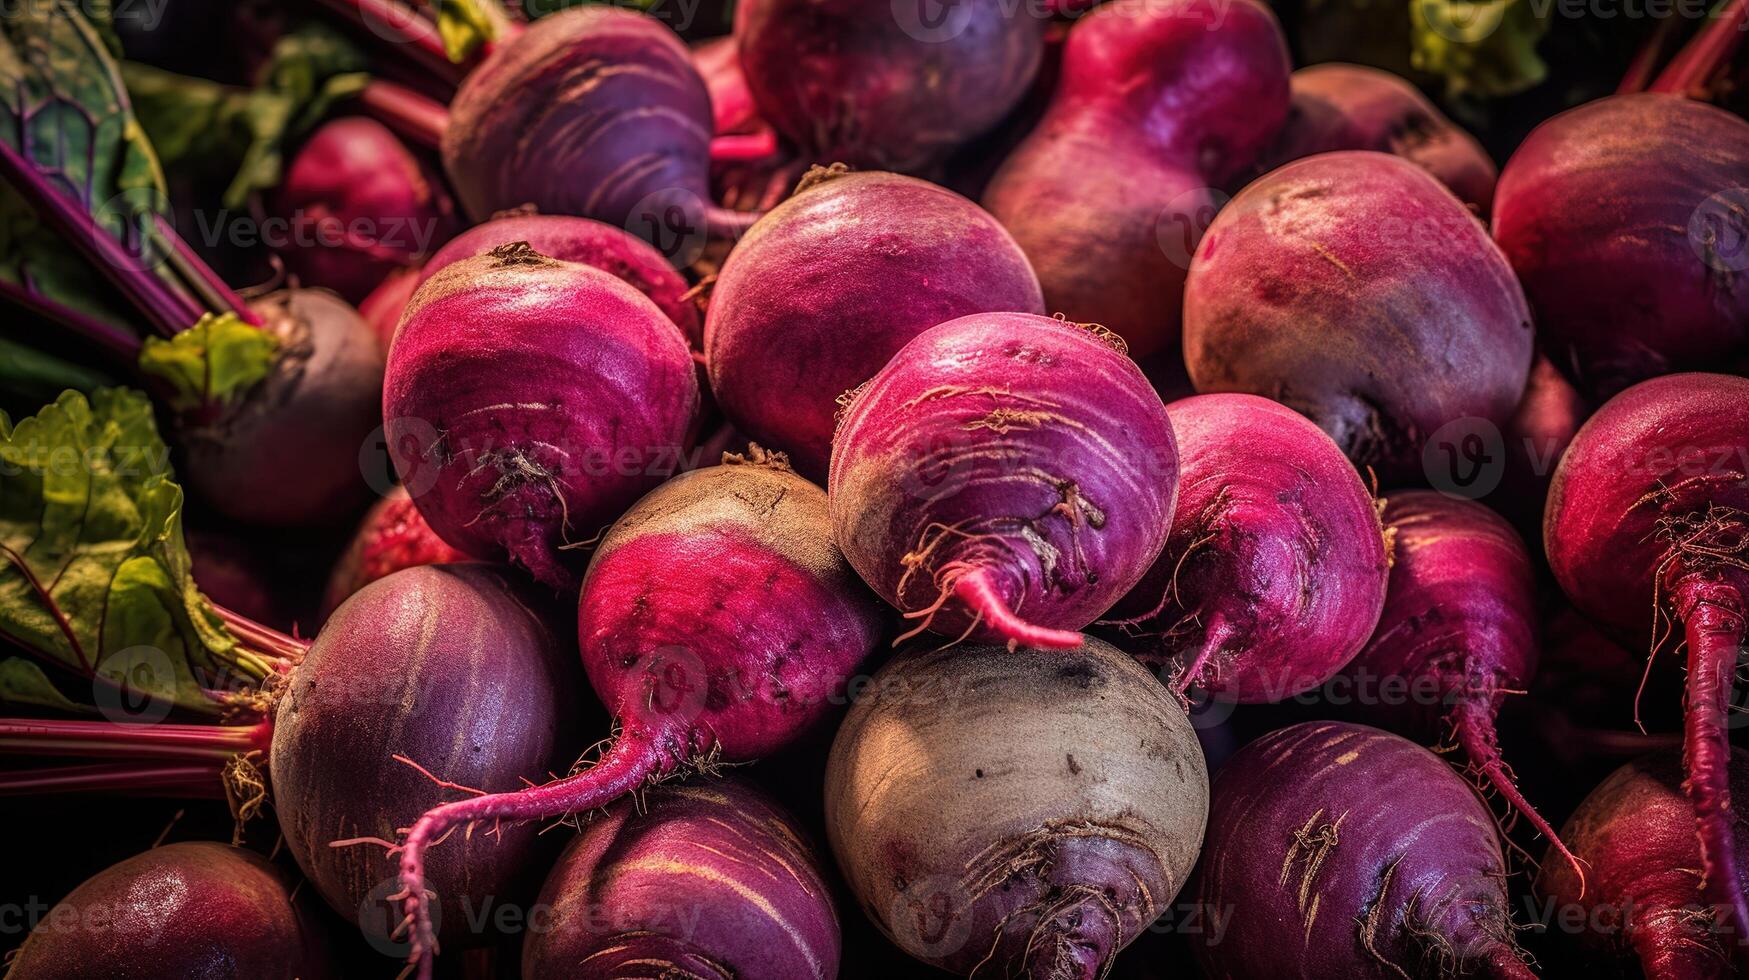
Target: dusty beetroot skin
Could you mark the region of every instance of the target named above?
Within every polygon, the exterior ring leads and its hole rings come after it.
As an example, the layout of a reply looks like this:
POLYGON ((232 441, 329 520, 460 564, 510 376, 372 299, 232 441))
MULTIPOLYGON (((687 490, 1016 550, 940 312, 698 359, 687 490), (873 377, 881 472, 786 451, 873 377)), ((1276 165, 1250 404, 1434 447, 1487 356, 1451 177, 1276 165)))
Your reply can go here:
POLYGON ((454 205, 439 179, 383 124, 365 117, 342 117, 320 125, 293 157, 274 196, 274 210, 291 222, 292 247, 279 251, 289 270, 307 285, 331 289, 352 303, 360 303, 394 269, 415 266, 459 229, 454 205))
POLYGON ((1556 471, 1544 525, 1545 548, 1553 575, 1577 608, 1600 623, 1655 650, 1679 626, 1686 641, 1688 673, 1683 735, 1689 794, 1694 807, 1705 871, 1705 894, 1740 937, 1749 920, 1742 883, 1726 864, 1738 847, 1728 774, 1729 744, 1725 718, 1744 634, 1745 596, 1749 594, 1749 378, 1695 373, 1665 376, 1640 383, 1607 402, 1581 429, 1556 471))
POLYGON ((1534 548, 1540 548, 1543 512, 1553 474, 1564 453, 1591 412, 1591 404, 1543 354, 1536 355, 1521 402, 1502 433, 1505 441, 1505 467, 1499 487, 1482 499, 1508 518, 1534 548))
POLYGON ((346 599, 367 585, 404 568, 463 561, 467 557, 441 540, 423 519, 403 486, 396 486, 367 512, 353 538, 329 577, 322 604, 322 615, 324 619, 346 599))
POLYGON ((530 930, 523 944, 522 975, 527 980, 549 977, 757 977, 772 980, 832 980, 838 976, 840 937, 836 911, 817 856, 792 818, 759 792, 738 781, 725 779, 702 785, 667 785, 648 790, 641 803, 623 799, 592 820, 568 847, 545 884, 537 905, 551 909, 550 928, 530 930))
MULTIPOLYGON (((1733 976, 1725 948, 1713 930, 1713 911, 1701 900, 1700 851, 1694 832, 1694 813, 1682 790, 1683 766, 1680 752, 1668 751, 1638 759, 1615 772, 1586 798, 1564 827, 1562 834, 1587 867, 1583 881, 1565 861, 1547 860, 1537 881, 1537 894, 1557 907, 1557 914, 1582 911, 1587 928, 1560 930, 1593 956, 1603 960, 1637 959, 1646 980, 1698 980, 1733 976)), ((1730 761, 1730 783, 1737 798, 1749 798, 1749 753, 1734 748, 1730 761)), ((1732 856, 1730 871, 1741 880, 1749 875, 1749 851, 1740 844, 1732 856)))
POLYGON ((581 547, 678 466, 700 401, 694 365, 682 335, 650 300, 627 283, 593 267, 550 259, 518 242, 448 265, 418 290, 403 317, 384 384, 383 413, 392 458, 422 515, 442 539, 471 557, 511 561, 554 589, 573 587, 588 552, 581 547))
POLYGON ((996 125, 1023 96, 1040 64, 1043 21, 1028 7, 995 0, 966 0, 949 10, 905 3, 871 3, 855 0, 747 0, 736 5, 734 35, 738 39, 741 68, 759 113, 802 151, 803 159, 817 163, 840 161, 865 169, 917 172, 940 160, 952 149, 996 125))
POLYGON ((450 106, 451 118, 441 144, 445 168, 466 211, 478 221, 500 211, 532 203, 541 213, 580 215, 623 227, 664 247, 680 247, 708 223, 729 230, 737 221, 709 205, 708 172, 712 119, 709 95, 678 35, 658 20, 632 10, 593 5, 563 10, 536 20, 511 41, 498 46, 462 84, 450 106))
MULTIPOLYGON (((585 669, 593 687, 622 727, 611 748, 594 766, 575 775, 517 792, 476 797, 432 809, 419 818, 405 837, 400 870, 405 895, 423 895, 426 851, 458 824, 550 818, 604 806, 651 780, 691 765, 707 772, 717 763, 748 762, 781 748, 828 716, 850 675, 877 648, 885 618, 831 541, 825 493, 792 472, 783 458, 757 451, 746 458, 725 455, 724 464, 679 475, 647 496, 614 525, 601 542, 582 585, 578 626, 585 669)), ((432 936, 424 902, 405 902, 414 919, 415 957, 429 971, 432 936)))
POLYGON ((1069 648, 1081 645, 1078 633, 1133 587, 1163 548, 1173 515, 1179 460, 1171 425, 1160 399, 1114 337, 1094 328, 1025 313, 990 313, 963 317, 927 330, 904 347, 846 406, 833 446, 829 490, 835 539, 864 580, 917 626, 951 638, 1069 648))
POLYGON ((1542 345, 1553 361, 1589 395, 1603 399, 1640 380, 1669 372, 1711 367, 1749 353, 1749 259, 1740 249, 1749 225, 1742 188, 1749 187, 1749 123, 1723 110, 1674 95, 1637 94, 1607 98, 1567 111, 1540 125, 1520 146, 1502 171, 1493 217, 1494 234, 1515 269, 1536 312, 1542 345))
POLYGON ((1179 451, 1179 497, 1166 546, 1147 574, 1110 614, 1135 641, 1128 646, 1146 663, 1174 667, 1173 688, 1182 694, 1193 685, 1225 700, 1256 703, 1278 702, 1319 686, 1347 664, 1366 642, 1384 604, 1390 559, 1375 500, 1338 447, 1314 425, 1284 406, 1257 396, 1226 394, 1191 397, 1166 406, 1179 451))
POLYGON ((1045 312, 1038 283, 1024 255, 1001 225, 970 201, 926 181, 888 173, 838 173, 816 169, 800 192, 761 220, 736 246, 713 288, 705 330, 705 353, 711 388, 731 421, 756 439, 789 452, 803 474, 823 478, 831 451, 837 397, 872 377, 911 339, 934 325, 968 314, 988 311, 1045 312))
MULTIPOLYGON (((381 938, 399 921, 389 900, 396 890, 396 860, 368 839, 394 840, 408 813, 468 794, 437 785, 436 778, 487 792, 506 792, 568 766, 581 746, 580 727, 597 724, 575 699, 580 680, 569 638, 549 627, 565 617, 505 569, 470 563, 405 569, 367 586, 341 605, 324 626, 278 703, 269 758, 275 811, 288 849, 312 884, 338 913, 381 938), (424 775, 396 754, 430 771, 424 775)), ((431 855, 426 882, 441 903, 441 939, 454 945, 479 945, 492 939, 468 923, 467 902, 477 918, 484 902, 518 902, 532 896, 558 842, 540 838, 537 826, 503 826, 498 833, 457 836, 431 855)))
POLYGON ((691 286, 652 245, 618 227, 595 220, 564 215, 518 214, 491 219, 460 234, 433 255, 418 275, 420 285, 457 260, 487 253, 506 243, 523 241, 545 256, 597 268, 623 280, 651 299, 681 330, 692 350, 702 350, 702 321, 697 305, 687 294, 691 286))
POLYGON ((422 278, 420 269, 410 267, 397 269, 386 276, 362 301, 356 309, 376 335, 383 351, 388 350, 402 314, 422 278))
POLYGON ((1533 559, 1519 536, 1505 520, 1480 503, 1425 490, 1395 493, 1387 501, 1383 517, 1392 540, 1394 557, 1386 601, 1374 635, 1346 670, 1357 680, 1354 689, 1381 691, 1380 697, 1355 701, 1361 718, 1420 741, 1451 739, 1461 749, 1472 772, 1553 843, 1565 860, 1573 860, 1553 829, 1523 795, 1501 757, 1495 721, 1506 694, 1525 690, 1536 673, 1540 639, 1533 559), (1383 678, 1402 678, 1404 690, 1393 698, 1383 695, 1383 678))
POLYGON ((1324 154, 1284 166, 1250 185, 1214 219, 1198 250, 1186 287, 1184 351, 1190 376, 1199 392, 1243 391, 1274 398, 1308 416, 1334 438, 1357 467, 1371 467, 1386 486, 1424 483, 1423 445, 1442 425, 1475 417, 1502 427, 1510 418, 1525 387, 1534 348, 1529 310, 1509 265, 1473 215, 1442 185, 1409 161, 1381 153, 1356 151, 1324 154))
POLYGON ((165 977, 199 977, 217 980, 315 980, 336 975, 314 923, 278 870, 253 852, 213 842, 180 842, 157 847, 109 867, 81 884, 44 916, 11 962, 8 976, 23 980, 85 980, 94 976, 125 980, 154 980, 165 977))
MULTIPOLYGON (((836 734, 826 772, 825 806, 828 834, 846 881, 865 913, 896 946, 918 959, 961 976, 1091 980, 1105 976, 1119 952, 1170 907, 1194 867, 1208 812, 1208 777, 1193 728, 1179 702, 1128 655, 1094 638, 1072 654, 962 645, 902 652, 874 677, 836 734)), ((881 975, 921 977, 917 969, 881 975)))
POLYGON ((1489 214, 1499 170, 1474 137, 1451 122, 1414 86, 1396 74, 1365 66, 1330 62, 1303 68, 1293 73, 1291 112, 1265 162, 1264 171, 1319 153, 1344 150, 1373 150, 1398 155, 1422 167, 1482 216, 1489 214))
POLYGON ((266 330, 279 337, 280 349, 269 376, 213 419, 178 418, 178 430, 187 461, 180 469, 186 483, 219 513, 244 524, 306 526, 350 522, 370 493, 359 469, 359 451, 379 425, 384 353, 371 328, 354 309, 326 290, 298 289, 275 292, 250 304, 266 330))
POLYGON ((1528 979, 1535 976, 1515 946, 1507 890, 1508 875, 1493 817, 1469 786, 1440 758, 1415 743, 1372 727, 1334 722, 1309 722, 1274 731, 1254 741, 1228 760, 1213 783, 1207 835, 1195 883, 1197 904, 1209 915, 1230 916, 1225 928, 1193 932, 1188 937, 1206 976, 1226 978, 1287 976, 1398 980, 1405 976, 1458 975, 1528 979))
POLYGON ((1267 7, 1253 0, 1113 0, 1081 19, 1069 32, 1057 94, 1042 121, 1002 166, 984 193, 983 204, 1011 231, 1037 270, 1049 312, 1103 325, 1124 336, 1139 359, 1178 346, 1184 277, 1199 235, 1219 206, 1216 187, 1252 168, 1288 113, 1290 63, 1281 29, 1267 7))

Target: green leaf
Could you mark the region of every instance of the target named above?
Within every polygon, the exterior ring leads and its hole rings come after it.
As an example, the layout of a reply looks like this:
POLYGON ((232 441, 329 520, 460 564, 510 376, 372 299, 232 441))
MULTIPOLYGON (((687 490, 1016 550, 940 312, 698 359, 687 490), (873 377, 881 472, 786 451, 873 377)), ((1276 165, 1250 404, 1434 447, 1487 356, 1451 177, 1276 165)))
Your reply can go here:
POLYGON ((40 350, 5 336, 0 336, 0 390, 13 397, 29 395, 38 403, 68 388, 84 391, 115 384, 115 380, 101 372, 40 350))
POLYGON ((1548 20, 1531 0, 1410 0, 1411 26, 1411 62, 1415 69, 1442 78, 1449 98, 1490 98, 1514 94, 1535 86, 1547 76, 1547 67, 1535 50, 1550 26, 1548 20))
MULTIPOLYGON (((108 48, 99 31, 67 0, 45 0, 20 5, 0 20, 0 141, 35 160, 51 178, 56 191, 70 196, 95 217, 99 225, 136 254, 149 252, 156 220, 169 213, 164 179, 153 149, 132 116, 128 97, 108 48)), ((0 184, 0 277, 58 304, 123 325, 129 320, 113 306, 112 294, 76 250, 42 224, 14 190, 0 184)))
POLYGON ((254 88, 240 88, 129 62, 122 69, 140 121, 171 172, 197 180, 219 178, 230 182, 222 198, 226 207, 242 207, 251 193, 279 185, 289 147, 315 127, 339 101, 355 96, 368 81, 363 54, 341 35, 323 25, 310 24, 280 37, 254 88))
POLYGON ((215 315, 208 313, 192 327, 169 338, 146 337, 138 362, 144 374, 164 381, 170 390, 167 404, 180 413, 230 402, 266 377, 272 367, 279 345, 277 337, 242 320, 234 314, 215 315))
POLYGON ((478 0, 438 0, 437 11, 438 29, 451 62, 462 63, 487 43, 496 39, 497 26, 478 0))
MULTIPOLYGON (((142 700, 171 709, 219 714, 227 705, 206 690, 258 685, 273 669, 263 658, 244 648, 195 585, 181 526, 183 495, 168 468, 168 453, 155 427, 150 402, 140 393, 124 389, 100 389, 89 396, 70 391, 15 427, 0 415, 0 617, 0 634, 66 679, 91 685, 94 699, 124 691, 131 706, 142 700)), ((0 696, 42 701, 43 688, 13 666, 0 686, 0 696)))
POLYGON ((0 702, 44 708, 73 713, 96 714, 96 708, 91 705, 82 705, 69 699, 49 679, 38 664, 20 657, 0 658, 0 702))

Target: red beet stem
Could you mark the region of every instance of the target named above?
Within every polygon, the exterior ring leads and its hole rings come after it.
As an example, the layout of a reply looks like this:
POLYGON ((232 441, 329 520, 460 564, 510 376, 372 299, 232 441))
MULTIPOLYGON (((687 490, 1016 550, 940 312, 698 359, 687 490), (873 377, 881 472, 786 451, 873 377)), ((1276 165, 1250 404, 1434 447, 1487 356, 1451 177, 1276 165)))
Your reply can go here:
POLYGON ((1730 0, 1727 4, 1676 56, 1650 86, 1649 91, 1680 94, 1703 99, 1707 97, 1708 83, 1734 54, 1749 26, 1749 0, 1730 0))
POLYGON ((142 343, 141 337, 97 318, 45 298, 26 287, 0 278, 0 300, 13 304, 40 318, 67 329, 82 339, 102 349, 120 363, 132 368, 137 362, 142 343))
POLYGON ((435 22, 410 5, 396 0, 319 0, 322 4, 384 45, 411 54, 410 60, 448 84, 458 85, 485 52, 465 64, 456 64, 450 60, 435 22))
POLYGON ((409 958, 417 963, 419 980, 431 979, 436 943, 427 907, 424 877, 424 852, 455 826, 490 820, 524 821, 584 812, 602 807, 632 791, 653 776, 659 776, 673 768, 675 761, 659 747, 668 740, 628 727, 598 763, 581 773, 516 792, 482 795, 442 805, 424 813, 406 835, 400 854, 400 876, 403 892, 398 895, 412 924, 412 943, 409 958))
POLYGON ((775 130, 767 129, 756 133, 718 135, 713 138, 710 145, 710 160, 716 164, 760 162, 774 157, 779 149, 775 130))
POLYGON ((271 743, 271 724, 265 721, 246 726, 227 726, 192 724, 129 724, 107 721, 0 718, 0 755, 59 756, 96 759, 222 761, 253 751, 265 751, 271 743))
POLYGON ((172 797, 179 799, 226 799, 221 769, 218 765, 171 765, 143 767, 131 762, 90 764, 0 771, 0 797, 87 793, 172 797))
POLYGON ((1017 616, 993 587, 987 572, 976 570, 960 576, 953 582, 954 595, 972 611, 982 617, 983 621, 1014 644, 1040 648, 1072 649, 1080 646, 1084 640, 1079 633, 1043 627, 1026 622, 1017 616))
POLYGON ((1730 744, 1724 721, 1744 635, 1743 605, 1738 590, 1725 583, 1690 574, 1675 587, 1676 610, 1684 621, 1688 646, 1688 695, 1684 721, 1686 790, 1695 811, 1702 856, 1703 894, 1715 908, 1717 933, 1741 969, 1749 968, 1749 949, 1742 931, 1749 926, 1749 909, 1734 863, 1736 852, 1729 778, 1730 744))
POLYGON ((1521 793, 1512 774, 1501 759, 1496 732, 1496 708, 1492 690, 1462 694, 1448 719, 1455 738, 1469 760, 1491 788, 1502 796, 1510 807, 1525 817, 1537 832, 1549 840, 1574 870, 1580 884, 1580 896, 1584 894, 1586 879, 1583 866, 1562 841, 1556 831, 1521 793))
POLYGON ((372 79, 355 98, 364 111, 404 139, 426 150, 438 150, 449 119, 448 110, 444 105, 410 88, 391 81, 372 79))
POLYGON ((1665 50, 1679 22, 1678 18, 1668 17, 1660 21, 1636 52, 1615 94, 1633 94, 1645 91, 1654 79, 1663 60, 1665 50))

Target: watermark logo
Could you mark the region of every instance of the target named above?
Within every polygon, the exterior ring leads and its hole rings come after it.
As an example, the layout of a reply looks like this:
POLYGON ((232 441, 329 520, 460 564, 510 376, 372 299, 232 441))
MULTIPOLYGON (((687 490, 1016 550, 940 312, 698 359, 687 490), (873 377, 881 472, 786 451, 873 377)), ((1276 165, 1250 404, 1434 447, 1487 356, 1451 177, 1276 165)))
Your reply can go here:
POLYGON ((1450 421, 1436 430, 1423 446, 1422 455, 1423 470, 1431 487, 1448 496, 1474 500, 1484 497, 1498 488, 1505 474, 1507 459, 1505 438, 1498 426, 1484 418, 1469 416, 1450 421))
POLYGON ((1185 191, 1174 197, 1161 212, 1155 223, 1155 239, 1162 252, 1175 267, 1186 270, 1190 268, 1202 238, 1220 211, 1232 198, 1219 188, 1202 187, 1185 191))
POLYGON ((705 219, 708 204, 700 196, 682 188, 669 188, 646 195, 631 209, 626 225, 627 230, 650 243, 677 267, 684 267, 696 262, 702 255, 710 238, 705 219))
POLYGON ((388 420, 369 434, 360 446, 358 461, 365 482, 379 495, 387 496, 398 483, 405 486, 410 496, 417 498, 432 490, 441 474, 442 460, 435 455, 442 436, 428 420, 411 417, 398 417, 388 420))
MULTIPOLYGON (((368 945, 383 955, 397 959, 405 959, 411 952, 413 927, 408 923, 404 904, 398 897, 405 892, 397 876, 381 880, 361 899, 357 908, 357 924, 368 945)), ((428 915, 433 936, 441 933, 443 916, 442 903, 427 881, 425 910, 428 915)))
POLYGON ((1716 272, 1737 274, 1749 268, 1749 188, 1738 187, 1726 190, 1711 196, 1691 214, 1687 230, 1690 243, 1697 256, 1716 272))
POLYGON ((115 723, 129 725, 151 725, 163 721, 173 709, 178 676, 170 657, 161 649, 148 645, 135 645, 116 651, 103 659, 96 670, 93 685, 94 703, 104 717, 115 723))
POLYGON ((888 909, 887 922, 897 945, 918 958, 928 960, 945 958, 963 949, 971 934, 971 898, 958 881, 947 876, 933 875, 909 883, 893 899, 888 909))
POLYGON ((973 18, 973 0, 891 0, 891 9, 896 22, 904 33, 915 40, 926 43, 942 43, 956 39, 966 31, 973 18))

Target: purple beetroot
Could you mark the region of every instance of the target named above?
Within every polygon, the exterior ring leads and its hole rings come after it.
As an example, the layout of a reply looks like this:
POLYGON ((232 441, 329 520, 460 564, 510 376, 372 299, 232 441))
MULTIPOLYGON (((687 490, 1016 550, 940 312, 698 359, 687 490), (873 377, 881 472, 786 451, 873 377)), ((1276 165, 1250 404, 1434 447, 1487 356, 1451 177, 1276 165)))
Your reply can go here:
POLYGON ((416 266, 459 229, 452 201, 437 176, 382 124, 372 119, 354 116, 329 120, 314 131, 291 160, 273 199, 275 211, 290 222, 291 246, 280 251, 290 271, 308 285, 332 289, 352 304, 361 303, 393 270, 416 266))
POLYGON ((1544 526, 1545 548, 1555 579, 1580 611, 1615 632, 1657 650, 1673 633, 1685 640, 1688 671, 1684 725, 1685 786, 1695 813, 1707 900, 1719 909, 1721 926, 1735 930, 1737 959, 1749 952, 1749 904, 1731 862, 1738 846, 1729 774, 1730 754, 1726 716, 1745 637, 1744 620, 1749 589, 1749 379, 1691 372, 1641 382, 1610 400, 1581 428, 1554 475, 1544 526))
POLYGON ((1410 161, 1377 152, 1323 153, 1282 167, 1249 186, 1218 215, 1201 242, 1186 288, 1184 350, 1190 376, 1199 392, 1241 391, 1271 397, 1306 415, 1333 437, 1357 467, 1371 467, 1386 487, 1424 481, 1423 446, 1445 425, 1478 418, 1503 427, 1519 403, 1532 361, 1533 337, 1530 314, 1511 267, 1474 216, 1442 185, 1410 161))
POLYGON ((1436 755, 1407 740, 1368 726, 1314 721, 1271 732, 1227 760, 1212 786, 1209 829, 1197 875, 1196 900, 1205 915, 1230 915, 1226 927, 1192 934, 1193 950, 1206 975, 1218 977, 1341 977, 1359 980, 1395 980, 1438 972, 1529 980, 1535 976, 1516 946, 1509 911, 1506 867, 1493 817, 1469 786, 1436 755))
POLYGON ((791 817, 760 793, 738 781, 726 779, 703 785, 668 785, 651 789, 640 800, 622 799, 587 824, 549 875, 536 905, 551 911, 550 927, 529 932, 523 946, 523 976, 529 980, 561 976, 759 977, 768 980, 831 980, 838 976, 840 941, 837 914, 817 856, 791 817))
POLYGON ((1076 320, 1100 323, 1124 337, 1139 358, 1178 347, 1184 278, 1198 238, 1219 205, 1219 186, 1254 167, 1288 113, 1290 61, 1281 29, 1267 6, 1254 0, 1113 0, 1081 19, 1069 32, 1056 96, 1042 121, 1002 166, 985 191, 982 202, 1013 234, 1039 274, 1048 310, 1076 320))
POLYGON ((555 589, 573 585, 587 554, 582 547, 677 466, 700 402, 694 366, 682 335, 654 303, 628 283, 592 267, 548 258, 518 241, 447 266, 416 291, 397 332, 384 387, 383 413, 393 462, 425 519, 444 541, 476 559, 511 561, 555 589))
POLYGON ((426 897, 428 862, 441 861, 450 829, 469 824, 517 823, 589 811, 635 791, 645 783, 693 767, 709 772, 717 764, 750 761, 781 749, 827 717, 853 671, 874 651, 884 627, 883 617, 831 540, 825 493, 789 470, 783 458, 756 451, 749 457, 725 456, 723 465, 692 471, 663 484, 624 515, 601 540, 582 585, 578 624, 583 662, 592 686, 621 726, 611 746, 595 765, 553 782, 447 803, 420 815, 405 836, 400 862, 401 897, 413 922, 414 956, 428 972, 436 938, 426 897))
POLYGON ((1110 614, 1137 643, 1133 649, 1144 662, 1173 666, 1173 688, 1182 694, 1193 685, 1221 699, 1252 703, 1281 701, 1317 687, 1344 667, 1366 643, 1385 603, 1390 556, 1375 500, 1339 448, 1317 427, 1281 404, 1250 395, 1225 394, 1190 397, 1166 406, 1179 451, 1179 497, 1166 546, 1145 577, 1110 614))
POLYGON ((1172 522, 1179 459, 1165 407, 1117 339, 1101 328, 1023 313, 989 313, 952 320, 919 334, 847 402, 833 445, 829 485, 835 541, 867 583, 922 630, 987 642, 1074 648, 1082 642, 1079 633, 1135 585, 1161 551, 1172 522))
POLYGON ((1481 215, 1488 215, 1499 171, 1480 144, 1441 113, 1418 89, 1398 75, 1362 65, 1327 63, 1302 68, 1292 74, 1292 107, 1264 170, 1319 153, 1344 150, 1374 150, 1398 155, 1422 167, 1481 215))
POLYGON ((823 478, 831 450, 837 398, 875 375, 899 349, 924 330, 957 317, 980 312, 1044 313, 1038 282, 1021 251, 1000 224, 970 201, 929 182, 888 173, 842 173, 817 168, 798 193, 765 217, 737 244, 711 292, 705 350, 712 391, 733 423, 759 441, 787 451, 803 474, 823 478))

